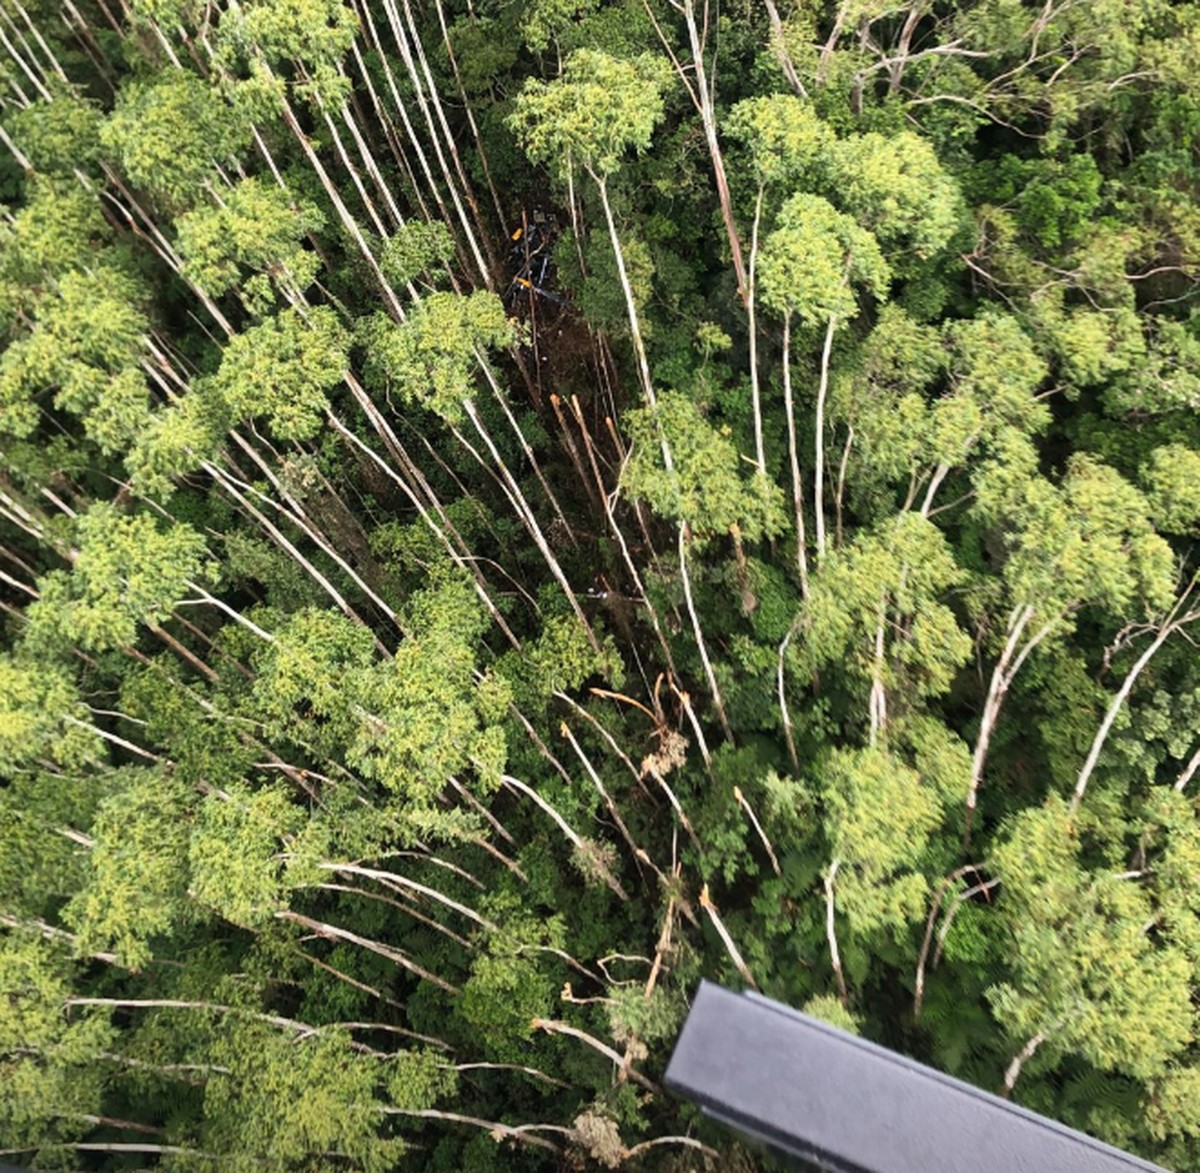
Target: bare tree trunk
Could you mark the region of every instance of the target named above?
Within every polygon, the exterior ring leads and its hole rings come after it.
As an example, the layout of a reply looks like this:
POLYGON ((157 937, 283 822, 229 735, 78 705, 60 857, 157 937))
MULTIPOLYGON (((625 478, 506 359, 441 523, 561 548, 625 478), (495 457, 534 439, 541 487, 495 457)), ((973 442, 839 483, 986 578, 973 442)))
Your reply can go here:
POLYGON ((991 738, 998 720, 1004 698, 1015 676, 1028 656, 1053 628, 1055 620, 1050 620, 1022 645, 1021 638, 1036 611, 1031 604, 1022 604, 1015 609, 1010 617, 1006 643, 992 674, 973 757, 967 800, 963 847, 964 852, 969 847, 978 794, 991 738))
MULTIPOLYGON (((1116 694, 1113 698, 1096 733, 1084 764, 1079 773, 1069 809, 1073 815, 1078 809, 1106 741, 1118 714, 1128 697, 1136 681, 1151 659, 1176 630, 1200 616, 1200 612, 1193 612, 1168 619, 1160 629, 1155 638, 1130 669, 1116 694)), ((1183 602, 1182 597, 1175 609, 1183 602)))
POLYGON ((826 932, 832 967, 841 1003, 844 1007, 848 1006, 848 994, 837 941, 835 919, 835 894, 834 883, 841 861, 835 859, 823 879, 826 908, 826 932))
POLYGON ((836 325, 836 317, 830 317, 825 334, 821 362, 815 418, 814 512, 817 561, 824 557, 826 541, 823 499, 824 495, 824 448, 825 409, 828 386, 831 349, 836 325))
POLYGON ((1032 1036, 1011 1061, 1005 1073, 1004 1082, 1000 1093, 1003 1098, 1009 1098, 1024 1065, 1034 1054, 1045 1041, 1047 1036, 1041 1031, 1032 1036))
POLYGON ((728 721, 719 687, 708 653, 698 615, 695 608, 687 564, 685 526, 681 524, 678 535, 678 548, 681 578, 688 612, 691 619, 697 647, 711 692, 714 706, 725 737, 731 745, 734 741, 732 731, 728 721))
POLYGON ((756 287, 755 276, 764 189, 760 183, 757 193, 751 240, 746 299, 748 327, 749 360, 756 460, 760 472, 766 475, 763 423, 757 354, 756 287))
POLYGON ((1183 770, 1179 775, 1173 785, 1175 792, 1182 792, 1200 768, 1200 747, 1198 747, 1183 770))
POLYGON ((607 179, 592 172, 592 176, 598 188, 627 309, 632 340, 643 390, 649 407, 657 406, 637 310, 607 192, 607 179))
POLYGON ((682 10, 685 16, 695 73, 693 95, 697 102, 709 151, 721 209, 740 297, 745 302, 748 295, 748 286, 740 239, 733 214, 732 203, 717 131, 716 116, 704 59, 704 49, 696 22, 694 0, 683 0, 682 10))
POLYGON ((784 316, 783 341, 783 373, 785 412, 788 429, 789 451, 793 492, 793 500, 797 539, 797 564, 799 572, 802 598, 809 599, 809 589, 803 492, 803 484, 799 463, 791 374, 790 351, 790 312, 784 316))
MULTIPOLYGON (((885 615, 881 614, 880 620, 876 628, 872 680, 869 702, 869 744, 875 746, 887 722, 887 710, 886 693, 883 680, 885 615)), ((886 610, 886 598, 881 610, 886 610)))

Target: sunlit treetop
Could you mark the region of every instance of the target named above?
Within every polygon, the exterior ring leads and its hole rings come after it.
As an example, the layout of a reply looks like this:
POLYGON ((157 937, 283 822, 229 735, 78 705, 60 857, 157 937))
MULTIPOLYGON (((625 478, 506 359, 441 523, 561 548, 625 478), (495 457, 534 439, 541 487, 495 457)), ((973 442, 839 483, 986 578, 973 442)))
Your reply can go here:
POLYGON ((531 160, 544 165, 552 172, 564 177, 572 166, 581 166, 604 178, 618 169, 627 150, 645 151, 664 112, 662 93, 669 75, 665 61, 647 55, 624 61, 595 50, 580 49, 567 58, 560 77, 548 83, 532 80, 520 92, 510 122, 531 160))

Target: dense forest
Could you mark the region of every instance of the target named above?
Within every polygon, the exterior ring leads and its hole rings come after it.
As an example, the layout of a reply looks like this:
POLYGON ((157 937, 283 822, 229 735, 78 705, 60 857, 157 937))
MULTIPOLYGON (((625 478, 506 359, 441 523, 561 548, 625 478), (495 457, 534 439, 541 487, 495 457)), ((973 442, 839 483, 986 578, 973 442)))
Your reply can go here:
POLYGON ((661 1089, 662 1069, 700 977, 761 991, 1179 1171, 1200 1170, 1200 662, 1200 209, 1200 4, 1167 0, 467 0, 1 0, 0 52, 0 1154, 25 1166, 109 1170, 756 1170, 769 1164, 661 1089))

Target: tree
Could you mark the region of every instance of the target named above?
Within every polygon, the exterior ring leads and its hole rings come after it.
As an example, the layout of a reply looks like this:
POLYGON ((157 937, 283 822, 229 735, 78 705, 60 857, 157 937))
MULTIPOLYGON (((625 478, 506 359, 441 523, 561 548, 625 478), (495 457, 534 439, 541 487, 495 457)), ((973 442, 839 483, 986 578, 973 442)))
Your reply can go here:
POLYGON ((784 316, 783 369, 799 559, 804 576, 805 544, 802 491, 791 386, 790 324, 794 315, 803 325, 825 327, 815 414, 815 451, 813 479, 816 551, 819 560, 825 553, 826 535, 824 504, 825 466, 825 410, 833 338, 838 325, 856 316, 859 308, 854 286, 857 282, 877 298, 885 298, 891 273, 874 237, 821 197, 802 194, 791 197, 781 208, 775 229, 766 239, 759 262, 764 304, 784 316))
POLYGON ((1151 904, 1134 879, 1112 872, 1091 874, 1078 863, 1078 834, 1063 803, 1054 798, 1042 807, 1022 812, 995 853, 994 865, 1004 885, 1003 912, 1012 952, 1012 978, 989 989, 989 1003, 1014 1042, 1024 1042, 1005 1074, 1003 1090, 1010 1093, 1025 1063, 1038 1050, 1079 1053, 1100 1070, 1118 1069, 1143 1080, 1165 1072, 1168 1061, 1191 1041, 1193 1032, 1187 961, 1173 949, 1153 949, 1143 930, 1151 904))
POLYGON ((316 253, 303 247, 303 238, 323 228, 324 216, 312 202, 295 203, 285 191, 252 178, 240 182, 215 208, 196 208, 177 219, 178 248, 184 260, 184 271, 216 298, 237 288, 251 312, 263 313, 274 302, 277 287, 289 301, 309 288, 320 270, 320 260, 316 253), (250 276, 243 276, 243 269, 250 270, 250 276))
POLYGON ((349 335, 330 308, 318 307, 304 312, 291 307, 234 337, 223 351, 221 365, 208 388, 226 406, 233 419, 247 419, 265 415, 279 439, 306 439, 316 432, 329 405, 328 391, 341 383, 348 364, 349 335))
POLYGON ((85 651, 102 650, 135 642, 139 623, 154 624, 164 619, 175 605, 189 595, 195 580, 207 578, 203 538, 190 527, 177 523, 162 529, 148 513, 123 515, 110 505, 96 505, 78 518, 75 529, 79 547, 71 556, 71 570, 52 570, 39 581, 40 597, 29 607, 29 627, 25 642, 32 647, 76 646, 85 651))

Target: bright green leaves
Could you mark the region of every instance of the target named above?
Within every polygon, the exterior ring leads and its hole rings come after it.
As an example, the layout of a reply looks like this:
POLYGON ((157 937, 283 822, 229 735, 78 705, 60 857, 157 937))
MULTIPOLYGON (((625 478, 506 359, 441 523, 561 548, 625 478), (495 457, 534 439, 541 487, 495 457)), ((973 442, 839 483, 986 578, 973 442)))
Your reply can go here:
POLYGON ((342 381, 348 367, 349 334, 340 324, 334 311, 324 306, 303 311, 290 308, 232 338, 223 351, 220 369, 208 385, 237 420, 265 416, 276 436, 285 440, 309 439, 317 433, 329 404, 327 392, 342 381))
POLYGON ((337 0, 251 0, 223 16, 220 27, 219 52, 230 65, 237 60, 261 61, 284 74, 291 74, 296 64, 301 66, 296 86, 301 95, 337 105, 349 95, 349 82, 341 68, 342 61, 353 43, 358 23, 353 9, 337 0))
MULTIPOLYGON (((913 259, 930 259, 944 248, 962 218, 963 206, 955 183, 940 165, 931 143, 908 130, 887 134, 871 133, 837 138, 830 124, 821 119, 810 103, 790 95, 776 94, 743 100, 734 107, 726 128, 731 137, 744 143, 760 193, 803 193, 826 198, 873 236, 897 269, 911 272, 913 259)), ((803 211, 806 216, 814 214, 810 206, 803 211)), ((782 216, 776 227, 786 226, 782 216)))
POLYGON ((1046 428, 1050 412, 1035 395, 1049 374, 1046 365, 1038 356, 1031 339, 1014 317, 991 310, 969 320, 952 322, 943 327, 942 338, 950 391, 927 406, 925 421, 916 427, 924 457, 950 469, 961 467, 972 457, 989 487, 981 496, 999 492, 1013 494, 1004 507, 1017 512, 1022 492, 1034 471, 1032 437, 1046 428))
POLYGON ((501 680, 510 684, 520 704, 544 706, 556 691, 572 691, 579 688, 589 677, 598 676, 615 688, 621 688, 624 682, 623 665, 618 650, 610 637, 602 642, 603 655, 598 655, 578 621, 573 616, 561 615, 546 619, 538 639, 527 641, 521 652, 508 654, 500 661, 497 671, 501 680))
POLYGON ((359 330, 368 351, 365 373, 369 381, 396 393, 408 402, 425 406, 456 427, 465 420, 463 402, 475 394, 474 373, 485 349, 504 346, 512 341, 514 331, 505 314, 502 302, 492 294, 480 291, 464 297, 442 291, 425 296, 403 323, 395 323, 380 314, 360 323, 359 330))
POLYGON ((82 418, 86 430, 104 452, 116 452, 130 444, 149 415, 148 389, 137 365, 148 323, 138 304, 142 291, 132 281, 114 272, 70 272, 58 279, 56 291, 41 298, 37 305, 37 321, 31 333, 11 344, 0 359, 0 428, 19 436, 28 436, 36 429, 39 417, 38 397, 52 389, 55 406, 82 418))
POLYGON ((53 281, 75 268, 103 264, 103 247, 111 233, 98 201, 73 180, 33 176, 26 184, 26 202, 0 230, 0 271, 3 281, 3 316, 7 319, 22 311, 27 315, 33 312, 41 297, 53 288, 53 281))
POLYGON ((96 735, 81 725, 88 715, 73 683, 62 670, 51 664, 18 659, 0 655, 0 760, 6 773, 45 758, 65 767, 78 767, 99 757, 100 742, 96 735))
POLYGON ((87 863, 87 850, 69 833, 90 824, 101 788, 86 773, 37 773, 9 768, 4 771, 5 784, 0 790, 0 912, 23 919, 57 917, 66 899, 80 890, 87 863))
POLYGON ((1176 569, 1170 546, 1152 530, 1147 499, 1114 470, 1082 453, 1071 460, 1060 487, 1039 480, 1028 484, 1025 504, 1019 515, 1022 525, 1004 574, 1014 598, 1029 602, 1045 612, 1069 611, 1082 602, 1104 606, 1120 617, 1136 610, 1148 615, 1165 609, 1173 599, 1176 569))
POLYGON ((439 221, 429 222, 410 220, 396 230, 384 245, 380 262, 382 270, 389 280, 398 285, 403 285, 415 279, 426 269, 450 262, 455 254, 454 240, 446 225, 439 221))
POLYGON ((1153 863, 1152 886, 1158 909, 1158 923, 1163 939, 1186 955, 1193 968, 1193 980, 1200 975, 1200 823, 1197 819, 1194 800, 1179 790, 1159 787, 1151 795, 1146 805, 1146 822, 1142 834, 1153 863))
POLYGON ((448 580, 411 598, 406 611, 407 637, 389 662, 375 662, 370 632, 331 612, 303 611, 291 616, 259 656, 254 710, 277 734, 343 757, 356 772, 419 807, 429 806, 454 774, 471 769, 485 788, 498 786, 506 754, 495 684, 476 679, 474 645, 486 627, 486 618, 470 588, 457 580, 448 580))
POLYGON ((253 0, 239 8, 236 19, 232 23, 232 36, 250 41, 273 65, 297 60, 313 66, 336 64, 349 49, 357 29, 357 20, 352 9, 336 0, 253 0))
POLYGON ((659 396, 656 408, 641 408, 627 414, 625 422, 631 438, 633 449, 621 481, 630 493, 646 501, 662 516, 686 523, 698 537, 725 534, 736 527, 744 538, 753 541, 780 533, 786 526, 781 492, 759 472, 744 478, 738 451, 731 440, 707 421, 698 406, 680 392, 667 392, 659 396), (669 447, 673 468, 666 469, 662 449, 663 439, 669 447))
POLYGON ((0 1103, 0 1134, 8 1145, 33 1149, 84 1135, 89 1125, 79 1118, 100 1112, 105 1074, 99 1058, 112 1045, 115 1034, 105 1014, 80 1007, 68 1014, 63 1009, 72 992, 71 968, 61 953, 37 938, 8 933, 0 941, 0 1078, 6 1091, 0 1103))
POLYGON ((872 531, 861 532, 844 548, 831 551, 812 577, 810 595, 798 616, 804 635, 792 654, 795 664, 807 676, 833 664, 867 676, 882 676, 884 683, 902 684, 901 692, 909 696, 936 695, 947 691, 956 670, 970 657, 972 643, 943 599, 947 590, 964 579, 944 536, 933 523, 911 512, 872 531))
POLYGON ((458 1074, 442 1055, 430 1050, 398 1052, 389 1059, 387 1075, 387 1096, 391 1106, 408 1111, 420 1111, 454 1095, 458 1085, 458 1074))
POLYGON ((546 52, 552 41, 557 42, 560 35, 598 8, 597 0, 532 0, 524 8, 521 23, 521 32, 527 46, 536 53, 546 52))
POLYGON ((84 886, 63 911, 64 920, 78 932, 78 949, 84 954, 112 950, 121 966, 136 970, 152 957, 151 940, 170 933, 186 914, 188 822, 192 796, 187 788, 164 772, 137 767, 124 770, 112 792, 102 802, 89 832, 93 842, 84 886))
POLYGON ((139 623, 159 623, 189 592, 189 583, 206 575, 203 538, 189 527, 178 523, 162 529, 149 514, 123 515, 109 505, 95 505, 75 523, 79 548, 70 571, 52 571, 40 581, 41 598, 29 607, 30 626, 26 639, 33 646, 62 641, 93 652, 135 642, 139 623))
POLYGON ((552 1015, 556 1002, 555 982, 538 961, 538 947, 561 950, 567 941, 562 916, 535 917, 515 907, 516 901, 505 895, 495 897, 490 913, 495 920, 504 917, 499 931, 489 934, 485 945, 472 960, 470 977, 464 985, 457 1011, 490 1056, 509 1062, 527 1061, 534 1019, 552 1015))
POLYGON ((519 94, 510 124, 532 162, 543 164, 553 173, 564 177, 573 165, 582 166, 602 179, 618 169, 627 150, 645 151, 664 110, 662 95, 668 76, 666 63, 648 55, 625 61, 591 49, 580 49, 567 58, 561 76, 552 82, 528 81, 519 94))
POLYGON ((250 128, 223 100, 218 90, 184 70, 168 69, 145 81, 131 81, 121 89, 117 105, 99 133, 103 146, 116 155, 131 182, 176 206, 191 204, 218 164, 250 144, 250 128))
POLYGON ((474 645, 488 622, 474 594, 467 585, 455 578, 415 596, 409 605, 412 634, 401 644, 393 660, 365 671, 355 706, 356 734, 347 751, 347 761, 363 775, 420 806, 430 806, 452 775, 472 768, 482 789, 498 788, 507 755, 503 729, 496 723, 491 690, 476 682, 474 645))
POLYGON ((174 678, 172 666, 161 658, 149 660, 142 671, 128 674, 122 682, 118 708, 131 718, 142 723, 141 744, 158 748, 172 763, 172 775, 187 784, 226 788, 235 785, 246 773, 258 755, 246 741, 246 730, 242 722, 225 714, 203 695, 199 681, 182 682, 174 678))
POLYGON ((373 1056, 352 1051, 347 1033, 328 1030, 296 1040, 264 1025, 230 1022, 212 1048, 212 1064, 225 1069, 207 1082, 204 1106, 203 1148, 219 1153, 222 1166, 241 1173, 264 1170, 280 1173, 290 1170, 327 1167, 332 1157, 366 1173, 390 1173, 405 1150, 403 1142, 383 1135, 386 1124, 381 1104, 391 1065, 373 1056))
POLYGON ((1168 445, 1154 450, 1143 474, 1152 517, 1158 527, 1170 533, 1191 534, 1200 526, 1200 452, 1178 445, 1168 445))
POLYGON ((1041 807, 1021 812, 993 856, 993 869, 1003 884, 998 910, 1004 921, 1012 978, 989 991, 989 1002, 1015 1045, 1039 1034, 1046 1035, 1046 1048, 1056 1054, 1075 1053, 1102 1070, 1117 1070, 1143 1080, 1161 1074, 1170 1059, 1188 1045, 1194 1035, 1189 962, 1176 948, 1156 946, 1145 930, 1154 917, 1150 901, 1135 879, 1118 875, 1117 869, 1090 871, 1081 864, 1078 832, 1064 802, 1054 797, 1041 807))
POLYGON ((198 807, 188 846, 191 872, 190 896, 234 924, 251 928, 263 925, 284 903, 281 853, 285 840, 299 833, 306 820, 304 811, 294 805, 282 788, 270 787, 255 790, 236 782, 225 795, 207 794, 198 807))
POLYGON ((725 129, 730 136, 746 145, 756 177, 762 185, 782 188, 813 188, 823 176, 835 138, 832 128, 818 117, 810 104, 788 94, 773 94, 744 100, 734 106, 725 129))
POLYGON ((151 414, 125 457, 125 463, 136 491, 150 497, 165 498, 175 489, 174 478, 194 470, 203 461, 211 458, 219 447, 222 436, 230 421, 226 406, 217 396, 207 393, 208 388, 201 386, 177 401, 151 414))
POLYGON ((290 616, 275 632, 276 638, 260 652, 256 664, 258 675, 254 690, 253 711, 275 735, 313 744, 319 751, 334 754, 343 740, 346 724, 352 722, 352 686, 371 665, 373 657, 373 641, 369 631, 334 612, 305 609, 290 616))
POLYGON ((185 261, 183 272, 215 298, 236 287, 251 312, 264 313, 274 301, 274 287, 296 296, 309 287, 320 269, 319 257, 300 243, 306 235, 321 228, 325 218, 314 205, 306 201, 297 202, 284 190, 254 178, 245 180, 223 196, 220 207, 199 207, 177 219, 178 248, 185 261))
POLYGON ((824 826, 832 859, 837 862, 837 907, 847 918, 854 933, 868 933, 884 929, 896 931, 924 915, 927 880, 917 869, 931 834, 941 821, 941 804, 935 791, 923 785, 917 772, 886 750, 875 748, 833 751, 818 767, 824 826))
POLYGON ((780 314, 794 314, 807 325, 824 325, 830 318, 845 321, 857 315, 858 305, 853 286, 860 285, 879 299, 886 299, 890 270, 874 237, 822 197, 803 194, 791 197, 780 211, 776 228, 764 242, 758 268, 763 303, 780 314))
POLYGON ((1049 421, 1047 409, 1033 400, 1034 393, 1047 377, 1047 368, 1037 355, 1029 336, 1013 316, 987 311, 975 318, 947 325, 944 332, 951 353, 950 366, 951 375, 957 394, 978 403, 980 411, 995 418, 991 431, 1003 426, 1014 427, 1024 432, 1039 430, 1049 421))
POLYGON ((904 131, 888 136, 873 133, 849 137, 834 144, 829 154, 829 185, 843 209, 874 234, 881 244, 893 253, 928 258, 941 251, 957 226, 961 215, 961 204, 955 182, 942 170, 931 144, 912 132, 904 131))
POLYGON ((91 101, 68 94, 59 94, 50 101, 38 101, 5 116, 5 126, 17 146, 37 171, 46 174, 72 175, 76 168, 82 168, 93 162, 99 151, 100 110, 91 101))

